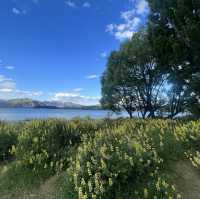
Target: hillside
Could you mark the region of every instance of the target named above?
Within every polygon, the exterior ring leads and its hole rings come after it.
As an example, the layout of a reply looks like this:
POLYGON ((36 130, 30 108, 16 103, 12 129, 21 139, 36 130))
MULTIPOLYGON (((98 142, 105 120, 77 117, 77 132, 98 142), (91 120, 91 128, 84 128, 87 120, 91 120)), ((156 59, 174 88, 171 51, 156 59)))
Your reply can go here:
POLYGON ((52 101, 39 101, 26 98, 22 98, 22 99, 1 100, 0 101, 0 108, 47 108, 64 109, 89 109, 96 110, 101 109, 100 105, 90 106, 86 106, 78 104, 77 104, 70 102, 52 101))

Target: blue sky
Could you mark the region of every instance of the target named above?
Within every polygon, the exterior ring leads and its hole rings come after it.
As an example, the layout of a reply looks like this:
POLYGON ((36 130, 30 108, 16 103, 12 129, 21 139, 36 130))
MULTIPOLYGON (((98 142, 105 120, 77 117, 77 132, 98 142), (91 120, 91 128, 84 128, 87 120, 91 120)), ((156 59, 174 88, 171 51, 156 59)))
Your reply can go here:
POLYGON ((107 58, 110 52, 118 48, 121 42, 129 38, 145 23, 148 13, 148 6, 145 0, 2 0, 0 3, 0 25, 1 29, 0 40, 0 99, 21 98, 25 97, 42 100, 53 100, 68 101, 86 105, 97 104, 101 96, 100 76, 105 69, 107 58))

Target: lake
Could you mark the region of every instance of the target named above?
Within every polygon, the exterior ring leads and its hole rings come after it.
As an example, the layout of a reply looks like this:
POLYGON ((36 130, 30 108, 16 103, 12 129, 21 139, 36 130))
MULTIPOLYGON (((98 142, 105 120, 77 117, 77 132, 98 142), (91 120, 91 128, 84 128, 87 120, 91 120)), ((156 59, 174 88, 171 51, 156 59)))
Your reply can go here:
POLYGON ((123 116, 127 116, 125 113, 118 115, 111 113, 113 112, 102 110, 87 110, 67 109, 49 109, 41 108, 43 109, 25 108, 0 108, 0 120, 11 121, 20 121, 34 119, 38 119, 57 118, 61 118, 70 119, 76 117, 82 117, 80 118, 86 117, 90 117, 95 119, 99 119, 104 118, 109 116, 110 117, 114 118, 123 116))

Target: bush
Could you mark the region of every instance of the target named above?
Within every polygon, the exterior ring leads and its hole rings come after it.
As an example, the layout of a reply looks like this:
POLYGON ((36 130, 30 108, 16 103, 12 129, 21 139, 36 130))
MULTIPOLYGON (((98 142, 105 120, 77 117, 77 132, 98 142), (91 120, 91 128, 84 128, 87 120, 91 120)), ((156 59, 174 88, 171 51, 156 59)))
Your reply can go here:
POLYGON ((126 132, 130 134, 132 138, 133 138, 139 141, 142 145, 144 147, 148 144, 150 148, 154 148, 158 154, 164 161, 167 160, 172 160, 177 158, 181 156, 184 152, 181 144, 177 139, 175 128, 178 124, 176 122, 169 120, 135 120, 134 122, 130 120, 126 120, 117 131, 122 132, 126 132))
POLYGON ((84 120, 76 119, 70 121, 53 119, 48 120, 37 120, 29 122, 25 125, 22 132, 19 137, 19 142, 15 150, 16 155, 18 160, 20 160, 24 166, 29 167, 37 172, 40 170, 46 169, 48 168, 54 172, 65 169, 67 167, 69 159, 73 152, 73 149, 77 147, 81 142, 81 136, 86 133, 92 137, 99 126, 100 121, 96 122, 88 119, 84 120))
POLYGON ((2 122, 0 124, 0 161, 5 161, 11 159, 13 157, 10 151, 12 147, 12 146, 17 144, 17 138, 19 131, 19 127, 18 125, 10 124, 2 122))
POLYGON ((192 149, 200 151, 200 121, 192 121, 184 124, 180 125, 176 127, 176 133, 179 140, 182 144, 186 150, 188 150, 192 149))
POLYGON ((102 131, 97 133, 94 139, 89 139, 86 136, 82 145, 78 149, 75 159, 72 161, 71 166, 68 170, 68 174, 67 178, 69 178, 67 198, 108 198, 130 198, 134 196, 138 184, 144 181, 150 172, 154 171, 156 167, 161 161, 158 157, 155 150, 148 150, 148 146, 144 147, 136 140, 131 138, 129 134, 116 133, 115 131, 102 131))

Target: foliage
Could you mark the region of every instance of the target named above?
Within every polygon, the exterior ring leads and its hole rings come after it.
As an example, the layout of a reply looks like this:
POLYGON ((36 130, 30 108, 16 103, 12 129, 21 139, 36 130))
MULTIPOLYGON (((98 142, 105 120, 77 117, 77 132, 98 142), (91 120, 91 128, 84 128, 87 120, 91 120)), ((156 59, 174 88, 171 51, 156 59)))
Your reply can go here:
MULTIPOLYGON (((68 182, 66 186, 68 191, 67 194, 68 198, 125 198, 181 198, 179 194, 177 195, 174 186, 170 184, 166 177, 161 174, 163 170, 167 167, 167 162, 177 160, 184 157, 184 151, 187 151, 187 147, 183 144, 186 138, 182 138, 184 130, 178 130, 182 125, 184 129, 191 124, 189 123, 185 124, 169 120, 125 120, 123 124, 115 128, 105 131, 106 130, 97 132, 94 138, 90 139, 86 136, 83 142, 79 147, 75 157, 72 160, 67 176, 68 182)), ((191 130, 196 138, 199 134, 195 135, 195 124, 191 130)), ((191 147, 195 147, 194 143, 191 142, 191 147)))
POLYGON ((200 33, 200 4, 199 0, 148 0, 150 8, 150 13, 147 30, 141 30, 134 34, 132 38, 121 45, 119 50, 112 52, 108 60, 107 67, 102 78, 102 98, 101 102, 103 106, 114 111, 125 110, 132 118, 134 110, 140 112, 143 118, 148 117, 152 118, 158 115, 164 117, 173 118, 179 114, 188 111, 198 117, 200 116, 200 55, 200 41, 199 37, 200 33))
POLYGON ((29 122, 25 125, 22 132, 19 136, 18 141, 18 145, 12 150, 15 152, 17 159, 21 161, 24 166, 29 167, 38 173, 39 170, 50 169, 54 172, 66 168, 68 161, 72 148, 79 144, 81 141, 81 134, 85 132, 86 133, 94 133, 97 127, 96 125, 88 120, 83 121, 77 120, 69 121, 61 120, 52 119, 48 120, 37 120, 29 122))
POLYGON ((176 131, 177 137, 182 144, 184 146, 185 150, 189 150, 193 149, 196 150, 200 150, 200 121, 192 121, 185 124, 180 125, 176 127, 176 131))
POLYGON ((17 137, 19 132, 19 128, 20 128, 18 125, 10 124, 4 122, 0 122, 0 162, 8 160, 12 158, 10 151, 12 147, 12 146, 17 144, 17 137))
MULTIPOLYGON (((82 120, 77 118, 69 121, 53 119, 45 120, 38 120, 27 122, 20 127, 23 130, 19 134, 18 142, 13 150, 16 152, 16 161, 11 164, 12 166, 0 168, 0 190, 5 188, 5 192, 9 192, 9 185, 14 192, 19 193, 21 189, 26 189, 26 184, 31 186, 40 182, 56 172, 62 170, 67 171, 60 182, 61 190, 57 193, 64 198, 74 199, 92 198, 156 198, 160 199, 167 198, 181 198, 168 178, 165 173, 171 163, 183 159, 188 158, 195 167, 199 170, 200 156, 200 121, 173 120, 144 119, 95 120, 87 119, 82 120)), ((6 124, 11 126, 13 124, 6 124)))
POLYGON ((81 119, 77 118, 69 121, 53 119, 45 120, 37 120, 26 123, 21 133, 18 138, 18 143, 12 150, 14 154, 16 154, 17 159, 21 161, 24 166, 29 167, 35 171, 43 170, 48 168, 54 172, 62 170, 66 168, 69 162, 69 158, 72 154, 75 148, 81 143, 81 139, 82 135, 88 135, 92 138, 98 129, 108 128, 114 125, 120 125, 120 119, 114 122, 107 120, 101 120, 81 119))
POLYGON ((148 0, 151 9, 149 25, 148 30, 149 37, 151 41, 151 45, 157 59, 160 64, 166 71, 170 75, 169 79, 174 88, 178 88, 179 94, 178 101, 181 101, 181 103, 177 105, 179 109, 188 109, 189 104, 189 110, 193 112, 199 116, 199 110, 197 113, 195 107, 199 107, 199 102, 200 92, 199 88, 200 80, 200 56, 199 58, 200 50, 200 41, 199 37, 200 33, 200 0, 194 0, 190 1, 186 0, 148 0), (191 103, 191 100, 196 102, 195 104, 191 103))
POLYGON ((191 162, 193 166, 200 169, 200 121, 191 121, 193 122, 188 122, 187 124, 180 126, 176 128, 177 136, 184 147, 185 151, 184 153, 186 158, 188 158, 191 162))
POLYGON ((101 101, 103 106, 109 108, 113 110, 119 110, 123 109, 127 111, 131 118, 134 111, 138 111, 141 112, 143 118, 147 117, 154 117, 156 112, 162 104, 161 97, 161 92, 165 83, 167 76, 160 71, 160 67, 158 66, 153 54, 152 55, 152 50, 146 34, 144 31, 142 31, 135 34, 130 41, 125 42, 118 51, 112 52, 109 58, 106 71, 104 73, 102 79, 102 94, 103 96, 101 101))
POLYGON ((71 177, 71 181, 74 185, 74 189, 77 194, 78 198, 129 198, 134 195, 134 186, 145 178, 147 174, 153 170, 160 161, 155 151, 150 151, 146 148, 142 147, 139 142, 130 139, 129 135, 125 134, 118 134, 113 131, 102 131, 97 134, 94 139, 90 140, 86 137, 83 143, 79 148, 76 156, 68 172, 70 177, 71 177))
POLYGON ((163 160, 170 160, 178 158, 182 155, 184 150, 182 145, 177 139, 176 126, 179 126, 177 122, 170 120, 161 120, 155 119, 157 120, 138 120, 134 121, 128 120, 118 129, 119 131, 124 132, 131 134, 133 138, 139 141, 142 145, 143 148, 147 145, 148 145, 155 149, 159 156, 160 158, 161 156, 163 160), (173 156, 170 155, 173 154, 173 156))

